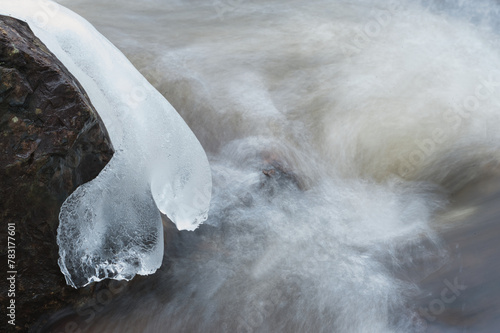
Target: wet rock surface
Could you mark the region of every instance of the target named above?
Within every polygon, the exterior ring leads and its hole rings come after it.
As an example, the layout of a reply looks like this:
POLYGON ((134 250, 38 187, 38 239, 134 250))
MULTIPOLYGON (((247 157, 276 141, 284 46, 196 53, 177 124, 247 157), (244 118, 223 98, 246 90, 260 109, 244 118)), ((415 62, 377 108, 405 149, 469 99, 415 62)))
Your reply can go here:
MULTIPOLYGON (((78 290, 66 286, 64 277, 57 264, 58 250, 56 239, 59 209, 66 198, 80 185, 96 177, 112 156, 113 150, 105 128, 82 87, 63 65, 32 32, 26 23, 6 16, 0 16, 0 172, 1 186, 0 190, 1 236, 2 241, 1 254, 2 262, 7 263, 7 232, 9 224, 15 225, 15 252, 16 290, 15 294, 16 314, 15 327, 8 327, 9 330, 26 331, 36 322, 43 322, 41 315, 84 301, 92 296, 94 286, 78 290)), ((4 277, 1 284, 1 303, 3 308, 9 302, 7 282, 4 277)))

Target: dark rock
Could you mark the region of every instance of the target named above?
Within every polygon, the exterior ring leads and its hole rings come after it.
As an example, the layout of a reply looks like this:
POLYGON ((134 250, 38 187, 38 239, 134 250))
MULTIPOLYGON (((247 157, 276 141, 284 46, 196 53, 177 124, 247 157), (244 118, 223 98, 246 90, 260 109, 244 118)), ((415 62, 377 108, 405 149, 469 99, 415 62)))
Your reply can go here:
POLYGON ((298 189, 304 190, 307 188, 304 181, 296 174, 291 170, 287 168, 279 161, 274 159, 275 160, 265 160, 266 168, 262 169, 262 173, 268 178, 278 181, 283 181, 287 183, 291 183, 295 185, 298 189))
MULTIPOLYGON (((16 330, 25 331, 43 315, 90 297, 93 287, 76 290, 66 286, 65 280, 57 264, 58 252, 56 237, 59 210, 64 200, 80 185, 96 177, 113 155, 112 147, 105 128, 82 87, 63 65, 32 32, 26 23, 6 16, 0 16, 0 179, 0 213, 2 218, 0 234, 2 246, 0 254, 5 271, 7 260, 7 228, 9 223, 15 224, 15 256, 16 284, 16 330)), ((1 281, 1 303, 4 310, 11 298, 7 294, 8 287, 4 277, 1 281)))

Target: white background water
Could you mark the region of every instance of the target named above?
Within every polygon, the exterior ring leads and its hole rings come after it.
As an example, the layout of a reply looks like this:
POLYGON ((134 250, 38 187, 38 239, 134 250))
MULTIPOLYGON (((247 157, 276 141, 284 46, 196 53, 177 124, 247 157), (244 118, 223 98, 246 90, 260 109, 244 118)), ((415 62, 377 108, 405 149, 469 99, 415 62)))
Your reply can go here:
POLYGON ((483 300, 487 293, 499 288, 495 257, 479 251, 463 253, 470 261, 484 257, 483 271, 460 259, 459 243, 474 225, 497 217, 473 218, 479 207, 470 198, 485 186, 479 180, 498 171, 500 106, 500 40, 498 29, 500 5, 493 1, 212 1, 113 1, 65 0, 59 2, 82 15, 117 46, 180 113, 201 142, 209 158, 213 175, 213 196, 208 220, 196 232, 177 232, 167 224, 163 268, 153 276, 134 282, 113 301, 105 302, 89 316, 80 314, 75 319, 80 329, 91 332, 470 332, 490 332, 498 321, 498 303, 483 300), (489 274, 490 289, 481 289, 474 277, 489 274), (469 322, 462 318, 493 311, 491 317, 469 322), (453 294, 449 282, 468 287, 453 294))

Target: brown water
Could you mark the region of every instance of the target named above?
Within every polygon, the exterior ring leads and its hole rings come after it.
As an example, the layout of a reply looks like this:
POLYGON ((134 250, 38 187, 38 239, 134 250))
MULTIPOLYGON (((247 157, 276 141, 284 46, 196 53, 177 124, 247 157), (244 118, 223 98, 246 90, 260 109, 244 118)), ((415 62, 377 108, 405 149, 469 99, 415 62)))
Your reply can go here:
POLYGON ((498 167, 495 169, 486 171, 483 176, 452 197, 452 203, 448 210, 437 222, 438 233, 442 238, 448 253, 448 258, 440 269, 420 282, 423 292, 418 301, 424 309, 435 309, 426 311, 429 319, 429 332, 496 332, 500 326, 500 264, 498 259, 500 255, 500 228, 500 179, 498 167), (453 283, 454 279, 458 279, 458 284, 465 288, 454 293, 445 292, 446 300, 444 309, 435 299, 441 299, 441 292, 448 286, 444 283, 445 279, 453 283))

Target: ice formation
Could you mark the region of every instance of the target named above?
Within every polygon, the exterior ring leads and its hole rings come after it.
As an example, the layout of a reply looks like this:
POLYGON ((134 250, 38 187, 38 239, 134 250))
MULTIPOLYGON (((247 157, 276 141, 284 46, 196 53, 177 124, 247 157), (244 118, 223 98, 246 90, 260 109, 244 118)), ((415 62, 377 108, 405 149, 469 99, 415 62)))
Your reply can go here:
POLYGON ((179 229, 193 230, 206 219, 211 195, 211 173, 206 155, 198 140, 172 106, 148 82, 133 66, 122 53, 84 19, 67 9, 51 1, 35 0, 10 1, 0 0, 0 14, 9 15, 27 21, 33 31, 76 77, 85 89, 107 128, 115 150, 113 158, 102 172, 92 181, 81 186, 66 200, 61 209, 57 240, 60 255, 59 264, 68 284, 76 288, 105 278, 130 279, 136 274, 144 275, 153 273, 160 267, 163 256, 163 240, 162 223, 158 209, 169 216, 179 229))

